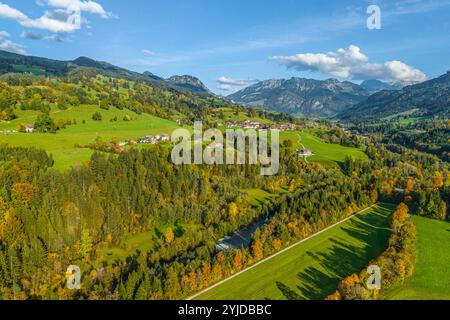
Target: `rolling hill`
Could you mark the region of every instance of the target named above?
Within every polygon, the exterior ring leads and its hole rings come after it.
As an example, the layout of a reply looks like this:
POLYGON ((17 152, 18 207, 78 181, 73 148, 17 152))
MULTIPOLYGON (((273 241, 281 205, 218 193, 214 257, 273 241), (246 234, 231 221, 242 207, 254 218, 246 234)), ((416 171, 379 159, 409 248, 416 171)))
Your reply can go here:
POLYGON ((148 71, 140 73, 121 68, 106 62, 96 60, 83 56, 71 61, 62 61, 38 57, 21 55, 0 50, 0 74, 9 73, 31 73, 35 75, 65 76, 75 74, 80 70, 90 69, 97 74, 134 81, 142 81, 156 85, 183 91, 189 91, 195 94, 213 95, 200 80, 192 76, 187 75, 183 76, 174 76, 166 80, 148 71))

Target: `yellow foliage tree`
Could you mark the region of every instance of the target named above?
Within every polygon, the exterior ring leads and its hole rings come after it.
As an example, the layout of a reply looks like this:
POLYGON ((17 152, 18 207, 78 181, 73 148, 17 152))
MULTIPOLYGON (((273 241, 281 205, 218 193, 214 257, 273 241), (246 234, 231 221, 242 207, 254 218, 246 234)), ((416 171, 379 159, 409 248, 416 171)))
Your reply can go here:
POLYGON ((167 228, 165 232, 165 238, 167 243, 170 244, 174 241, 174 233, 172 229, 173 228, 167 228))
POLYGON ((441 172, 435 172, 433 178, 433 187, 438 189, 444 186, 444 181, 443 176, 441 172))
POLYGON ((231 202, 233 203, 230 203, 228 210, 230 216, 232 217, 236 217, 238 214, 238 208, 236 204, 237 203, 231 202))

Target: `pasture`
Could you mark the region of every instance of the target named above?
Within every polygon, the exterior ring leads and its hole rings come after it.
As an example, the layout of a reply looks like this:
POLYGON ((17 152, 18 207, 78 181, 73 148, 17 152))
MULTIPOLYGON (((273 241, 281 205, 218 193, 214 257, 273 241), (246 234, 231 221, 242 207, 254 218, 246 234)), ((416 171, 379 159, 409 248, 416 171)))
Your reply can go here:
POLYGON ((197 297, 200 300, 212 300, 229 299, 233 300, 288 299, 323 299, 336 290, 339 281, 345 277, 354 273, 358 273, 373 259, 386 249, 390 232, 390 215, 395 207, 387 204, 380 204, 326 231, 303 242, 296 246, 217 286, 197 297))
POLYGON ((413 276, 405 281, 403 285, 392 288, 386 293, 385 298, 395 300, 428 300, 443 299, 450 300, 450 278, 448 275, 448 269, 450 265, 450 253, 449 249, 450 239, 450 223, 441 221, 434 220, 422 217, 414 216, 413 220, 416 226, 417 232, 417 241, 416 264, 415 270, 413 276))
MULTIPOLYGON (((70 125, 54 134, 50 133, 0 133, 0 143, 8 143, 15 146, 32 147, 43 149, 52 155, 57 169, 67 169, 78 163, 82 163, 90 159, 93 151, 89 149, 75 147, 76 144, 85 145, 92 143, 98 136, 106 142, 113 140, 121 141, 129 139, 133 139, 150 134, 154 135, 164 133, 169 134, 179 126, 173 121, 163 119, 147 114, 137 114, 127 110, 121 110, 114 108, 107 110, 101 109, 97 106, 82 105, 65 110, 52 108, 50 115, 53 120, 76 120, 76 124, 70 125), (97 111, 103 116, 101 121, 92 121, 92 115, 97 111), (125 115, 131 116, 131 121, 123 121, 125 115), (117 121, 109 121, 117 117, 117 121)), ((19 118, 9 122, 0 123, 0 131, 15 130, 21 124, 33 123, 38 113, 33 111, 23 111, 17 110, 19 118)))

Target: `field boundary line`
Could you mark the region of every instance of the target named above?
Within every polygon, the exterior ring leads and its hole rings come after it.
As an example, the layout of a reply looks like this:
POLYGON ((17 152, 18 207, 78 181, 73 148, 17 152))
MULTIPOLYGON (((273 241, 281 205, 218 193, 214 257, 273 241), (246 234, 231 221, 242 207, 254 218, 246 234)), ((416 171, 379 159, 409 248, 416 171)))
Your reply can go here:
POLYGON ((365 212, 370 209, 379 204, 380 203, 376 203, 372 205, 332 225, 327 227, 316 233, 289 246, 274 254, 267 257, 252 265, 248 267, 209 287, 185 299, 188 300, 192 300, 201 295, 211 290, 216 287, 217 287, 234 278, 260 265, 285 252, 299 245, 304 242, 313 238, 351 219, 365 212))

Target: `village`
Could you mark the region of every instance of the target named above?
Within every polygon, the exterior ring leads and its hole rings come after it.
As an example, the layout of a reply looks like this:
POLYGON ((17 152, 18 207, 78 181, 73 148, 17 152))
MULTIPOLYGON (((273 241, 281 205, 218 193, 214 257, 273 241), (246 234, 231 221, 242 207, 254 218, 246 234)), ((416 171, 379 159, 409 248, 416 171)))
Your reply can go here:
POLYGON ((148 135, 144 137, 140 137, 135 140, 127 140, 123 142, 119 142, 118 144, 121 148, 122 147, 129 145, 144 144, 157 144, 162 142, 166 142, 170 141, 170 136, 166 134, 158 134, 154 136, 152 135, 148 135))
MULTIPOLYGON (((270 130, 289 131, 293 131, 297 129, 297 126, 294 124, 261 124, 260 122, 248 120, 246 120, 242 122, 234 121, 230 121, 226 123, 226 128, 230 128, 228 129, 234 128, 253 129, 261 131, 264 130, 270 130)), ((219 123, 218 125, 220 126, 223 124, 219 123)))

